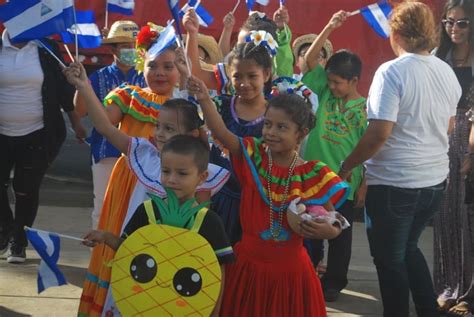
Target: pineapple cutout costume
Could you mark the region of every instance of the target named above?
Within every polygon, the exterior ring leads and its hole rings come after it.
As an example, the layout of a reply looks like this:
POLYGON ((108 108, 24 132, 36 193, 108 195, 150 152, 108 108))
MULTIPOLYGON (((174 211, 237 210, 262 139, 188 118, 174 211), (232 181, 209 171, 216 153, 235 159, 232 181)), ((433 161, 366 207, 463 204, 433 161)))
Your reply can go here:
POLYGON ((219 296, 221 284, 221 271, 219 263, 214 251, 208 241, 198 233, 207 211, 205 204, 192 207, 196 199, 191 199, 180 205, 174 192, 167 190, 168 198, 166 202, 157 196, 151 195, 152 199, 144 203, 147 216, 150 224, 138 229, 126 238, 116 253, 112 266, 111 284, 113 297, 122 316, 209 316, 212 312, 219 296), (161 218, 157 221, 153 208, 152 201, 158 206, 161 218))

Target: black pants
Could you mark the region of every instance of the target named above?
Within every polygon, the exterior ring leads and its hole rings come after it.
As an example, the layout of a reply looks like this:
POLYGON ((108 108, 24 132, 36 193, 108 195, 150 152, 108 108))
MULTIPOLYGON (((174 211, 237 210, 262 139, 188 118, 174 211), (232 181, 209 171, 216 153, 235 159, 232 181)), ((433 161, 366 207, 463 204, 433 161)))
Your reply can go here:
POLYGON ((2 185, 0 189, 0 234, 5 235, 10 235, 13 241, 26 247, 27 241, 23 227, 33 225, 37 213, 39 202, 39 191, 41 182, 49 164, 46 150, 44 146, 44 130, 42 129, 24 136, 16 137, 6 136, 0 134, 0 147, 3 153, 0 156, 0 174, 2 185), (15 213, 12 212, 8 198, 7 192, 10 176, 10 172, 14 167, 13 187, 16 199, 15 209, 15 213))
MULTIPOLYGON (((337 209, 339 213, 343 215, 351 225, 350 227, 342 231, 340 235, 334 239, 328 241, 329 246, 326 272, 321 279, 323 289, 332 289, 341 290, 345 288, 348 282, 347 278, 352 246, 352 228, 354 213, 353 201, 347 200, 344 204, 337 209)), ((323 259, 324 253, 323 240, 315 240, 311 241, 314 254, 313 260, 315 265, 321 260, 323 259)))

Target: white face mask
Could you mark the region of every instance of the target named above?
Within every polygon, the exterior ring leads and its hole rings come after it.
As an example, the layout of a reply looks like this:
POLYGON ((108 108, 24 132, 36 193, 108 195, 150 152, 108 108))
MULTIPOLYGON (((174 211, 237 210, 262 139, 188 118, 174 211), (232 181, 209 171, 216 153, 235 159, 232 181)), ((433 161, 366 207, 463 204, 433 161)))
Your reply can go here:
POLYGON ((121 48, 119 52, 119 61, 123 64, 129 66, 134 66, 136 62, 136 50, 133 48, 121 48))

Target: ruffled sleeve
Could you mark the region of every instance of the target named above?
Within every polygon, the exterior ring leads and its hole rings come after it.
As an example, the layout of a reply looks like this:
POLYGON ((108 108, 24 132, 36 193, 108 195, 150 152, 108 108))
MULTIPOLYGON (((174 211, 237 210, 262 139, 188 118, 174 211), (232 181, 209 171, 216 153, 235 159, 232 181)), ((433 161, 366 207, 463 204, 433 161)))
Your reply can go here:
MULTIPOLYGON (((161 175, 161 162, 159 153, 154 145, 148 140, 141 138, 131 138, 129 143, 128 158, 129 167, 135 175, 140 183, 150 192, 161 197, 166 197, 166 192, 160 181, 161 175)), ((208 171, 209 174, 207 179, 204 183, 197 187, 197 192, 206 191, 210 191, 212 196, 220 190, 230 177, 230 172, 226 169, 213 164, 208 164, 208 171)))
MULTIPOLYGON (((319 161, 310 161, 296 167, 290 182, 290 188, 288 194, 288 198, 283 202, 285 187, 287 182, 288 168, 273 167, 271 178, 271 191, 272 201, 277 210, 286 209, 291 201, 299 196, 302 202, 307 205, 323 205, 330 201, 337 209, 346 199, 350 192, 350 186, 345 182, 325 164, 319 161)), ((233 157, 232 160, 234 170, 242 186, 249 186, 248 182, 253 182, 264 202, 269 205, 267 190, 267 186, 269 177, 268 172, 268 158, 263 144, 261 140, 256 138, 245 138, 240 139, 242 150, 242 158, 233 157)))
POLYGON ((134 86, 122 84, 107 95, 104 99, 104 107, 114 104, 118 106, 123 114, 127 114, 142 122, 147 122, 156 123, 162 103, 166 101, 169 97, 154 94, 150 92, 148 92, 137 86, 134 86))

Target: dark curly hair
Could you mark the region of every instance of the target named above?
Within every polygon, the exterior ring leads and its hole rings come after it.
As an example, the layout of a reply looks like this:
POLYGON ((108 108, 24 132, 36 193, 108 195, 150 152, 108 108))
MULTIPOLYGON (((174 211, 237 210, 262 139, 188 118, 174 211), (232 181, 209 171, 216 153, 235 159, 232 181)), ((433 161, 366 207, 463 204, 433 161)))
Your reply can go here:
POLYGON ((249 32, 252 31, 263 30, 269 33, 273 36, 274 39, 277 39, 277 26, 274 21, 269 19, 265 16, 264 18, 260 17, 258 13, 255 12, 249 16, 241 28, 241 30, 244 30, 249 32))
POLYGON ((284 111, 293 122, 298 126, 300 130, 304 130, 306 128, 311 131, 315 126, 316 119, 314 113, 313 113, 311 104, 302 97, 298 95, 294 94, 282 93, 277 96, 273 97, 269 102, 267 107, 267 111, 271 108, 278 109, 284 111))

